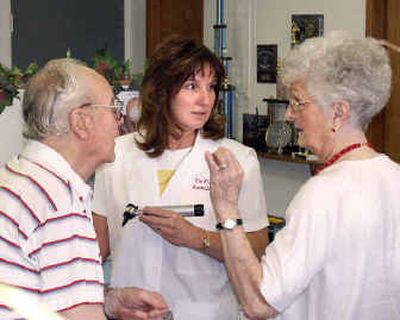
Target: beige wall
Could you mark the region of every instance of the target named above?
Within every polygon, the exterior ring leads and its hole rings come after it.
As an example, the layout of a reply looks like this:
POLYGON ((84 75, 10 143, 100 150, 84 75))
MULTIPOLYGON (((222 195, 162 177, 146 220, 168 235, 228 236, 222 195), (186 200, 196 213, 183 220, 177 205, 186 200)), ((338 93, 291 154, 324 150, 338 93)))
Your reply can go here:
POLYGON ((21 151, 24 143, 22 135, 23 123, 22 119, 21 104, 19 99, 14 98, 14 103, 11 107, 7 107, 0 116, 0 166, 17 153, 21 151))
POLYGON ((0 62, 10 67, 11 63, 11 31, 10 27, 11 23, 10 19, 10 14, 11 10, 10 5, 10 0, 0 0, 0 62))
POLYGON ((135 73, 144 71, 144 66, 146 54, 146 0, 124 0, 125 10, 125 59, 131 59, 133 72, 135 73))

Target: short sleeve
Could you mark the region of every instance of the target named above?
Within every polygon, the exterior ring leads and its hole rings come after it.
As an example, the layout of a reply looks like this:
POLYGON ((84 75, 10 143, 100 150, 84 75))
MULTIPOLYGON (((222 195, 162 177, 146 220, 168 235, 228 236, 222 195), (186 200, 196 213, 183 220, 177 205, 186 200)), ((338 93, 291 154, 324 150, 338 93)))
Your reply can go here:
POLYGON ((328 207, 327 203, 328 199, 322 194, 318 183, 306 183, 293 200, 286 211, 287 225, 276 236, 273 242, 267 247, 266 252, 262 259, 263 277, 260 287, 262 293, 267 302, 274 306, 277 310, 282 311, 295 301, 300 294, 307 288, 313 278, 322 268, 327 258, 334 239, 332 228, 334 222, 330 220, 329 210, 323 209, 328 207))

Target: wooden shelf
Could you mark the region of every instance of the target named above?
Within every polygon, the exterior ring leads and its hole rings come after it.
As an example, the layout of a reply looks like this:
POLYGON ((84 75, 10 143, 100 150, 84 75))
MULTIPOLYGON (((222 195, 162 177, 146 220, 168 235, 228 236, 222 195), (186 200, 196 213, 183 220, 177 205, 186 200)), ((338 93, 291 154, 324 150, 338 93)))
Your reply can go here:
POLYGON ((259 157, 268 159, 281 161, 295 163, 313 165, 319 165, 320 163, 319 161, 309 160, 304 159, 299 157, 293 157, 289 155, 285 154, 280 154, 264 152, 256 152, 259 157))

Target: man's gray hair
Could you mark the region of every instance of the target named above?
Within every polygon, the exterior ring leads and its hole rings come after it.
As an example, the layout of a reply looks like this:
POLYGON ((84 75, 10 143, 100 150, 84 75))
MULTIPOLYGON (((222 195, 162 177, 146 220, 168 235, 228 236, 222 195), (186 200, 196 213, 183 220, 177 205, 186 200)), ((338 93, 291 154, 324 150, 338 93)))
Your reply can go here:
POLYGON ((90 102, 90 93, 81 76, 85 72, 91 72, 95 73, 95 71, 87 67, 81 62, 77 60, 65 58, 66 59, 58 59, 49 61, 29 82, 24 95, 22 106, 25 125, 23 136, 29 139, 40 140, 50 135, 63 135, 69 133, 69 113, 74 109, 86 103, 90 102))
POLYGON ((333 102, 346 101, 350 104, 350 123, 354 126, 365 130, 373 116, 383 109, 390 96, 391 84, 391 69, 389 59, 386 51, 377 40, 370 38, 357 39, 345 31, 333 31, 325 37, 308 39, 292 51, 285 61, 283 81, 287 86, 298 80, 304 81, 310 94, 323 109, 329 107, 333 102))

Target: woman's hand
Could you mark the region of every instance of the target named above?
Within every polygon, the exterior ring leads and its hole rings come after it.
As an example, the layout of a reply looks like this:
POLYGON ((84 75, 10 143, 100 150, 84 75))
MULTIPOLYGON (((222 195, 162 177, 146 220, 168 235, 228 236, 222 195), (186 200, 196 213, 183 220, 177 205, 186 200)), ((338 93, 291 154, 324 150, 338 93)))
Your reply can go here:
POLYGON ((175 245, 191 247, 201 239, 201 233, 200 229, 196 227, 189 222, 182 216, 176 212, 154 207, 144 207, 142 215, 138 218, 166 240, 175 245))
POLYGON ((227 148, 219 147, 214 153, 206 152, 205 157, 210 170, 210 193, 215 212, 220 221, 231 217, 233 212, 237 214, 238 199, 242 181, 243 179, 243 170, 240 164, 231 152, 227 148))

